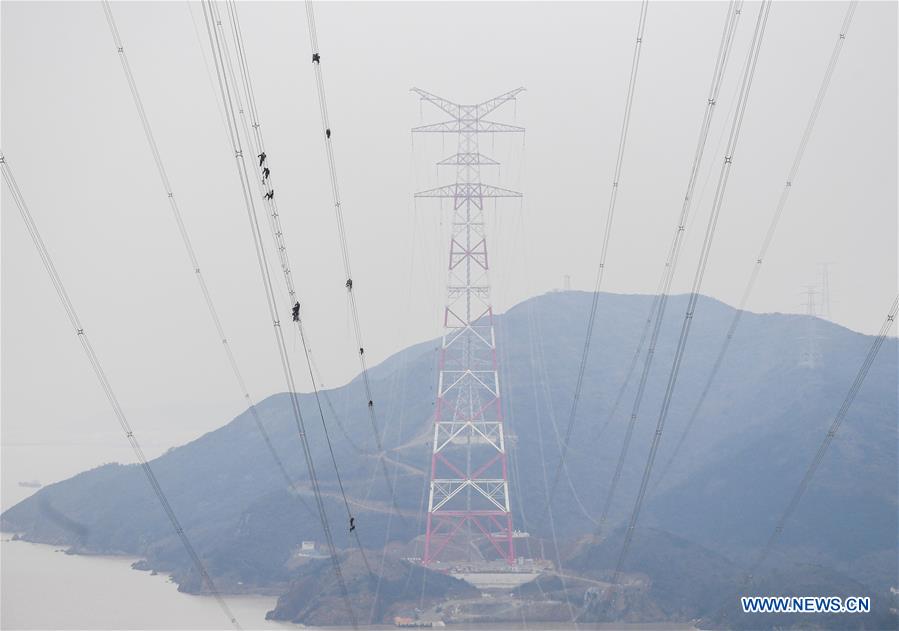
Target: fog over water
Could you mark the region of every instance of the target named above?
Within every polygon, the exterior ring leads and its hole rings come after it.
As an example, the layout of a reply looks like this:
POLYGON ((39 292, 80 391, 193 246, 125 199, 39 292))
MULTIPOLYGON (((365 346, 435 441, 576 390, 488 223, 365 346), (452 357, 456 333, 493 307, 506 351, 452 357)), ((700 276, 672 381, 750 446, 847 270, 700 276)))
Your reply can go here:
MULTIPOLYGON (((10 540, 5 534, 0 547, 3 588, 0 606, 0 625, 4 629, 216 629, 222 628, 220 611, 214 599, 180 594, 166 576, 134 571, 129 565, 137 559, 64 555, 57 547, 10 540)), ((275 597, 228 597, 228 604, 248 629, 274 629, 297 628, 293 625, 265 621, 265 613, 275 605, 275 597)))

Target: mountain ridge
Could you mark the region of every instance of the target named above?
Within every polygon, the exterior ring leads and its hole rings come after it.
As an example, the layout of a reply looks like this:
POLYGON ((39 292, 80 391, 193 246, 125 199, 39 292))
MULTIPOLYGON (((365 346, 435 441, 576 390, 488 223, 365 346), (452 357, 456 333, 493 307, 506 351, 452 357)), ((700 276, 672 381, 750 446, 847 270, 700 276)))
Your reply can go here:
MULTIPOLYGON (((702 542, 703 547, 739 566, 761 546, 812 456, 870 344, 870 337, 816 318, 823 363, 816 370, 798 366, 809 315, 746 313, 698 421, 678 460, 649 497, 641 525, 667 534, 660 540, 702 542)), ((153 460, 154 469, 195 545, 224 590, 284 588, 294 576, 289 564, 301 540, 322 540, 316 517, 293 498, 263 445, 248 411, 220 427, 153 460)), ((889 338, 806 497, 787 529, 775 560, 787 566, 811 557, 882 591, 899 583, 887 560, 895 557, 897 524, 896 437, 896 338, 889 338)), ((592 293, 554 292, 526 300, 495 318, 509 443, 514 524, 540 541, 552 535, 542 516, 546 479, 553 474, 559 458, 558 436, 566 424, 592 293)), ((146 558, 146 567, 172 572, 185 589, 191 589, 190 570, 178 542, 136 465, 105 465, 48 486, 3 513, 0 526, 29 540, 71 546, 74 551, 123 553, 146 558)), ((636 377, 627 389, 617 413, 602 433, 653 301, 650 295, 602 293, 579 414, 565 464, 577 497, 564 476, 553 499, 556 534, 568 543, 591 533, 606 494, 633 399, 636 377)), ((390 541, 410 544, 421 532, 430 452, 422 437, 430 427, 436 379, 436 339, 402 349, 371 369, 388 462, 404 516, 390 519, 390 541)), ((723 302, 701 298, 658 460, 664 464, 697 398, 735 310, 723 302)), ((609 519, 613 526, 627 517, 641 472, 687 296, 671 296, 634 438, 609 519)), ((370 550, 384 546, 389 498, 374 456, 345 440, 326 409, 344 484, 354 504, 361 541, 370 550)), ((256 407, 289 474, 304 494, 309 492, 286 392, 262 400, 256 407)), ((319 422, 307 427, 330 519, 340 548, 351 546, 319 422)), ((370 433, 359 377, 327 394, 342 413, 341 424, 365 437, 370 433)), ((303 413, 318 414, 312 394, 299 395, 303 413)))

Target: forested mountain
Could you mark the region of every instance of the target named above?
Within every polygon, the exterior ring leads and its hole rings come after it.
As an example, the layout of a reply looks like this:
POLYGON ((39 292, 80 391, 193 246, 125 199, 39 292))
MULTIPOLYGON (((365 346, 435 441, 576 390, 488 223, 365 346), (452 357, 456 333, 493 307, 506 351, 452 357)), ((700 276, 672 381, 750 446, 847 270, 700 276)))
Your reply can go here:
MULTIPOLYGON (((821 359, 817 368, 799 365, 810 330, 810 316, 746 313, 694 428, 674 464, 652 487, 628 570, 655 577, 654 603, 641 609, 681 620, 710 615, 713 586, 699 576, 736 577, 767 538, 825 434, 870 345, 872 339, 821 319, 813 324, 821 359)), ((322 539, 313 504, 287 394, 276 394, 259 403, 260 416, 301 495, 295 496, 272 461, 249 413, 154 460, 153 467, 189 535, 224 589, 281 589, 296 576, 293 553, 301 541, 322 539)), ((781 576, 815 565, 817 577, 838 576, 884 594, 897 585, 897 343, 889 338, 771 561, 781 576)), ((548 544, 543 553, 553 557, 551 523, 546 519, 547 489, 559 460, 559 438, 567 424, 591 293, 556 292, 529 299, 496 318, 505 415, 509 437, 515 527, 548 544)), ((403 349, 370 371, 391 474, 396 474, 400 517, 387 518, 390 499, 370 443, 357 444, 371 434, 360 380, 327 392, 326 414, 347 491, 353 501, 361 540, 367 548, 381 549, 387 539, 408 550, 423 531, 422 508, 426 491, 438 340, 403 349)), ((575 571, 598 576, 608 569, 613 539, 584 544, 601 512, 630 414, 642 357, 613 418, 609 414, 627 373, 653 300, 652 296, 601 294, 592 351, 564 475, 551 504, 562 563, 575 571)), ((29 540, 70 545, 77 551, 125 553, 146 558, 146 566, 174 572, 186 590, 197 588, 184 554, 137 465, 106 465, 47 487, 2 514, 2 527, 29 540)), ((658 476, 695 404, 735 311, 723 303, 705 297, 700 301, 656 467, 658 476)), ((687 296, 671 297, 630 452, 610 516, 610 533, 628 516, 651 439, 687 296)), ((349 547, 345 515, 326 450, 314 397, 304 393, 301 403, 338 546, 349 547)))

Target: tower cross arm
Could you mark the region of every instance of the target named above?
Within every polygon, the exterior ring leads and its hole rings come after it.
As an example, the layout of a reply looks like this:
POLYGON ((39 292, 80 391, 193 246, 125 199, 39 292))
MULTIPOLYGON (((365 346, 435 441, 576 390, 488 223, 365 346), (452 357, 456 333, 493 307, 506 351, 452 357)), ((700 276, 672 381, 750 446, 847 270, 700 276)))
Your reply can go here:
POLYGON ((475 119, 477 120, 450 120, 411 128, 413 133, 459 133, 463 132, 484 133, 523 133, 525 128, 517 126, 485 120, 475 119))
POLYGON ((518 88, 483 102, 477 105, 477 114, 479 118, 495 110, 507 102, 515 100, 521 92, 525 91, 525 87, 520 87, 518 88))
POLYGON ((411 128, 413 133, 456 133, 460 132, 462 127, 459 120, 451 120, 443 122, 425 125, 411 128))
POLYGON ((452 165, 499 165, 500 163, 492 158, 479 153, 457 153, 436 163, 441 166, 452 165))
POLYGON ((420 89, 418 88, 412 88, 410 91, 418 94, 421 100, 429 102, 445 112, 455 119, 459 119, 461 116, 461 106, 448 100, 420 89))
POLYGON ((525 131, 524 127, 484 120, 479 120, 478 123, 477 132, 486 133, 500 133, 504 132, 511 133, 522 133, 525 131))
POLYGON ((418 198, 464 198, 468 197, 475 198, 518 198, 523 196, 520 192, 489 185, 478 183, 456 183, 419 192, 414 195, 418 198))

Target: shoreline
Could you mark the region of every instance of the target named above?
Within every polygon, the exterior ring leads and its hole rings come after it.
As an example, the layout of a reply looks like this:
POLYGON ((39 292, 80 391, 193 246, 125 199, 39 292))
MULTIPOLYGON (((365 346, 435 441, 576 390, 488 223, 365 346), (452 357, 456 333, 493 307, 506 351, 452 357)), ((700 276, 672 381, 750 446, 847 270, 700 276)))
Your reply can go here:
MULTIPOLYGON (((18 533, 0 530, 0 543, 15 543, 22 542, 30 545, 54 548, 54 551, 72 557, 99 559, 114 561, 125 561, 129 562, 130 569, 136 572, 153 576, 164 576, 166 580, 177 587, 179 592, 191 596, 208 597, 210 594, 183 591, 171 572, 155 569, 151 567, 138 567, 143 563, 147 563, 147 558, 124 552, 95 552, 87 550, 76 550, 69 544, 35 541, 25 537, 23 533, 18 533)), ((222 596, 237 597, 253 597, 278 598, 287 589, 287 585, 279 586, 249 588, 243 591, 221 591, 222 596)))
MULTIPOLYGON (((69 554, 61 546, 10 538, 12 534, 4 531, 0 540, 3 591, 2 628, 31 629, 63 628, 80 629, 129 629, 148 628, 171 629, 217 629, 223 626, 217 622, 221 614, 213 596, 181 592, 168 573, 135 570, 131 565, 139 559, 129 555, 69 554)), ((276 596, 240 593, 225 595, 238 618, 245 620, 245 627, 253 629, 302 629, 300 625, 266 620, 264 615, 276 605, 276 596)))
MULTIPOLYGON (((28 606, 27 602, 17 603, 15 593, 10 599, 11 606, 4 608, 2 627, 24 629, 64 628, 81 629, 127 629, 148 628, 171 629, 217 629, 223 627, 216 622, 221 616, 213 597, 176 591, 177 586, 168 575, 161 573, 154 577, 147 571, 134 571, 130 564, 135 560, 134 556, 67 554, 59 546, 9 538, 13 533, 3 532, 0 541, 4 557, 3 570, 4 586, 16 587, 15 574, 23 569, 34 569, 5 563, 11 544, 22 544, 19 552, 31 552, 30 557, 48 557, 54 565, 58 559, 66 559, 57 568, 41 568, 39 598, 44 605, 49 597, 56 607, 58 599, 71 596, 70 591, 80 591, 82 607, 84 601, 97 601, 101 607, 77 610, 84 613, 63 625, 45 622, 46 610, 31 607, 18 613, 12 608, 28 606), (102 576, 95 586, 75 585, 66 581, 65 574, 86 568, 102 576), (158 622, 153 624, 142 618, 140 624, 132 622, 137 615, 125 600, 140 601, 146 609, 147 601, 152 602, 151 610, 157 614, 158 622), (60 579, 64 583, 56 586, 59 592, 45 585, 48 581, 46 572, 52 572, 50 579, 60 579), (122 584, 129 583, 127 594, 109 594, 122 584), (107 617, 97 622, 97 610, 109 609, 107 617), (119 575, 120 580, 109 582, 113 574, 119 575), (190 610, 183 618, 178 610, 190 610)), ((447 623, 447 629, 475 629, 481 631, 517 631, 527 629, 534 631, 565 631, 577 629, 595 631, 651 629, 695 629, 689 624, 650 623, 582 624, 537 622, 524 624, 510 622, 477 624, 447 623)), ((225 594, 246 629, 260 629, 344 631, 349 627, 310 627, 283 621, 265 620, 265 614, 275 607, 274 596, 247 594, 225 594)), ((392 625, 368 625, 360 628, 369 631, 378 631, 397 628, 392 625)), ((11 595, 4 593, 4 604, 11 595)))

